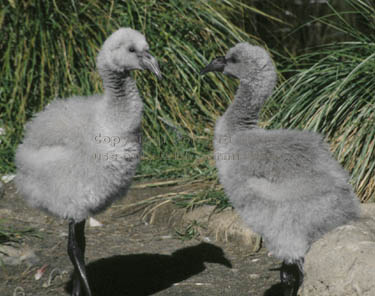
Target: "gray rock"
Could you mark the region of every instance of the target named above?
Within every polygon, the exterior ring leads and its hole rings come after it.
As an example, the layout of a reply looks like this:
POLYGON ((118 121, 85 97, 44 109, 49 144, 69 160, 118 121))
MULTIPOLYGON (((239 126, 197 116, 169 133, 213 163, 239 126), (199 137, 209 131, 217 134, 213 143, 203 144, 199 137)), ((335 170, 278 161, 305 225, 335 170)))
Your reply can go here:
POLYGON ((375 283, 374 279, 375 271, 375 204, 365 204, 361 206, 361 218, 360 220, 338 228, 329 233, 313 244, 305 259, 305 280, 300 295, 305 296, 371 296, 375 295, 375 283))
POLYGON ((0 247, 0 260, 3 264, 12 266, 19 265, 24 263, 29 266, 33 266, 39 262, 40 260, 38 256, 36 255, 34 251, 27 246, 20 246, 16 244, 10 243, 6 244, 1 244, 0 247))

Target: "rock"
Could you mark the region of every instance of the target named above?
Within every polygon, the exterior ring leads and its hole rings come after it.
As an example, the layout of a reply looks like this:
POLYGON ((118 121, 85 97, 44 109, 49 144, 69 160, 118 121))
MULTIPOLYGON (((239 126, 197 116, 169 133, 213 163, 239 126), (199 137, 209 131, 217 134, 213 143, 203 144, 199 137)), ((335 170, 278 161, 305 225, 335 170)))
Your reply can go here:
POLYGON ((305 259, 305 278, 304 283, 300 291, 302 296, 371 296, 375 295, 375 283, 374 279, 375 271, 375 204, 363 204, 361 207, 362 216, 360 220, 337 228, 332 231, 313 244, 305 259))
POLYGON ((28 266, 32 266, 39 262, 39 258, 38 257, 34 252, 33 250, 26 246, 22 246, 22 247, 15 244, 9 243, 7 244, 0 244, 0 261, 4 263, 6 265, 13 265, 11 266, 19 265, 25 262, 28 266))
POLYGON ((103 225, 102 223, 92 217, 90 217, 89 220, 89 226, 92 227, 102 227, 103 225))
POLYGON ((5 175, 1 177, 1 180, 6 184, 10 182, 15 178, 15 174, 11 174, 9 175, 5 175))

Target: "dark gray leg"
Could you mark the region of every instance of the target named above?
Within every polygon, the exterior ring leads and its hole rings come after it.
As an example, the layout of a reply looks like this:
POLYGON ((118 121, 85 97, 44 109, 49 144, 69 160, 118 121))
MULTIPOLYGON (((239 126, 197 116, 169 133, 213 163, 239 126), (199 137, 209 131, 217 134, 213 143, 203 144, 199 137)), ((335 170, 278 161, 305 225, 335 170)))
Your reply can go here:
POLYGON ((283 296, 297 296, 298 289, 302 285, 304 276, 303 270, 304 258, 301 258, 291 262, 283 261, 282 266, 280 272, 280 276, 281 282, 283 286, 283 296))
POLYGON ((74 267, 73 284, 72 296, 81 296, 81 286, 83 286, 87 296, 92 296, 92 294, 88 283, 85 266, 84 260, 85 242, 84 229, 85 223, 85 219, 77 224, 74 220, 70 220, 69 223, 68 248, 68 254, 74 267))

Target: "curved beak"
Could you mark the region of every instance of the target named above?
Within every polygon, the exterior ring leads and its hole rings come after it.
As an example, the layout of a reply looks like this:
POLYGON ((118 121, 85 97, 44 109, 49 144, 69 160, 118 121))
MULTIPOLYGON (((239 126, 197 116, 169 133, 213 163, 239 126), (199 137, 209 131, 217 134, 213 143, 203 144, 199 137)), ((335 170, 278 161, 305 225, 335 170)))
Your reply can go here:
POLYGON ((219 56, 212 60, 205 68, 201 70, 200 75, 202 75, 208 72, 216 71, 219 72, 223 72, 226 65, 226 60, 224 56, 219 56))
POLYGON ((141 56, 141 63, 143 68, 149 70, 157 76, 160 81, 162 78, 162 74, 159 67, 157 60, 147 51, 144 51, 141 56))

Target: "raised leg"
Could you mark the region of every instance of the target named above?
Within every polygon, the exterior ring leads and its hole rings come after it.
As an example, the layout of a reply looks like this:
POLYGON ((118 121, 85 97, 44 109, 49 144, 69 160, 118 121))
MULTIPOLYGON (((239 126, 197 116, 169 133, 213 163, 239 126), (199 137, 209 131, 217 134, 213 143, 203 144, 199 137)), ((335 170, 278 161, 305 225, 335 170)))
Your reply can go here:
POLYGON ((70 220, 69 223, 68 249, 68 254, 72 263, 74 267, 73 285, 72 296, 81 296, 81 287, 82 285, 87 296, 92 296, 92 294, 88 282, 87 278, 85 265, 84 260, 85 242, 84 229, 85 223, 85 219, 77 224, 74 220, 70 220))
POLYGON ((280 277, 283 287, 283 296, 297 296, 298 289, 302 285, 304 276, 303 267, 304 262, 304 258, 301 258, 290 262, 288 261, 284 261, 281 268, 280 273, 280 277))

